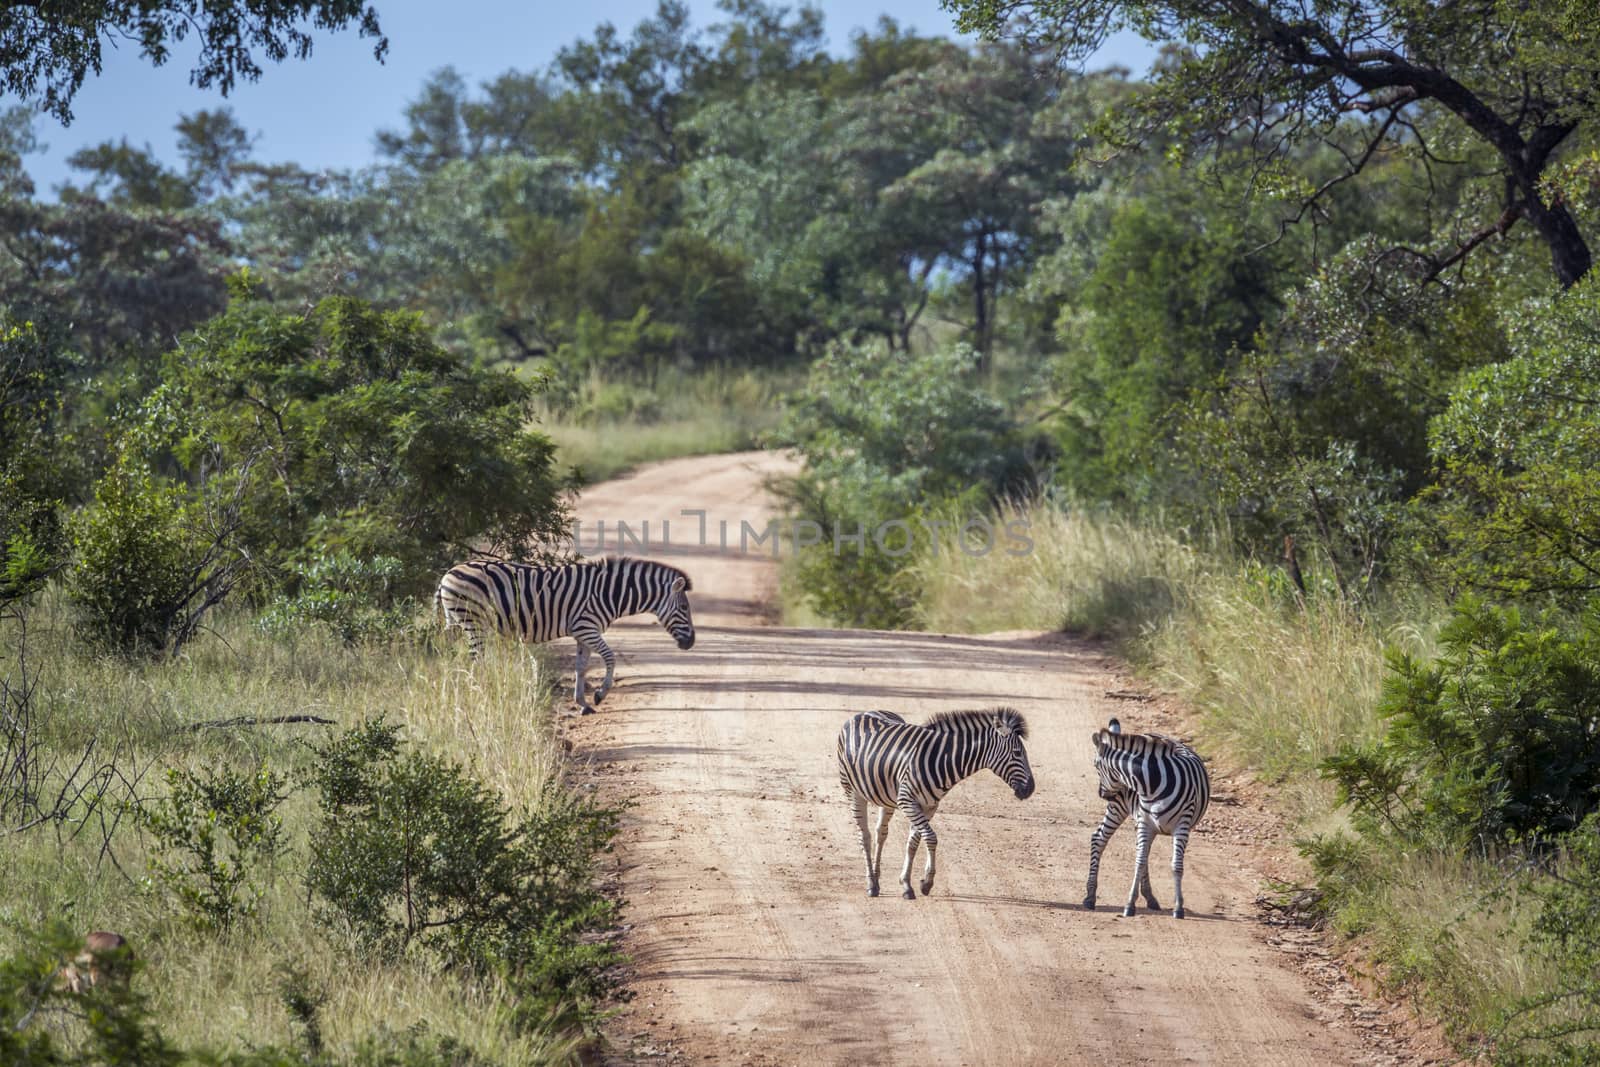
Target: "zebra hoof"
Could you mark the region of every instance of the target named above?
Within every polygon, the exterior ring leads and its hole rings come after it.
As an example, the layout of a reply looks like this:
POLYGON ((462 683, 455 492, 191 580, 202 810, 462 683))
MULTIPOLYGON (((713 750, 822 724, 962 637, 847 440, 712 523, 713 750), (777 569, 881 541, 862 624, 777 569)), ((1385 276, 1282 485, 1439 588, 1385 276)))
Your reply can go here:
POLYGON ((933 887, 933 883, 929 881, 921 884, 921 893, 925 896, 930 895, 933 887))
POLYGON ((1083 902, 1083 908, 1088 911, 1093 911, 1095 908, 1096 898, 1092 897, 1086 897, 1083 902))
POLYGON ((596 713, 596 708, 589 704, 582 704, 579 709, 579 715, 590 715, 596 713))
POLYGON ((873 885, 867 889, 867 895, 874 898, 879 896, 879 886, 873 885))
POLYGON ((1174 910, 1173 915, 1175 919, 1181 919, 1185 918, 1185 910, 1180 907, 1174 910))
POLYGON ((1136 913, 1134 907, 1130 906, 1123 908, 1122 917, 1134 917, 1136 913))
POLYGON ((912 900, 916 899, 916 895, 912 888, 907 885, 902 894, 903 898, 907 900, 912 900))

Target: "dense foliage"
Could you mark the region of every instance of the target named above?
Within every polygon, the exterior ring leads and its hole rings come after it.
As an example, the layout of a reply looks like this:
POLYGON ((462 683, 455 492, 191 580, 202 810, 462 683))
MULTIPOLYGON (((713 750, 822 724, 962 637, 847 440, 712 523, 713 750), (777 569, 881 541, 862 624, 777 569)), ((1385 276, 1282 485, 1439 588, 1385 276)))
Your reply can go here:
MULTIPOLYGON (((1037 618, 1157 632, 1207 583, 1227 583, 1197 562, 1206 547, 1238 572, 1254 624, 1416 640, 1387 665, 1382 697, 1312 674, 1343 710, 1311 741, 1273 700, 1241 701, 1286 752, 1265 765, 1324 766, 1348 810, 1351 832, 1308 844, 1332 915, 1367 930, 1398 869, 1502 864, 1535 917, 1514 929, 1547 962, 1555 1001, 1532 998, 1504 1020, 1512 1060, 1591 1048, 1593 985, 1584 976, 1587 895, 1561 892, 1592 867, 1600 677, 1596 651, 1599 290, 1590 275, 1593 216, 1600 207, 1595 88, 1600 24, 1575 1, 949 0, 975 44, 900 28, 888 19, 831 48, 817 11, 726 0, 708 28, 668 0, 635 27, 599 26, 541 70, 512 70, 474 86, 448 67, 421 85, 397 129, 377 131, 378 162, 355 172, 256 159, 252 137, 226 109, 178 119, 175 161, 122 141, 87 146, 70 157, 77 177, 39 196, 22 164, 35 147, 30 113, 0 114, 0 615, 26 620, 53 579, 63 591, 74 654, 134 653, 128 671, 203 653, 219 608, 238 610, 254 640, 329 640, 351 656, 408 630, 416 601, 450 562, 477 550, 529 557, 560 550, 569 464, 539 418, 582 428, 615 471, 635 432, 669 408, 742 409, 738 431, 701 438, 742 442, 782 421, 772 439, 796 449, 804 469, 783 487, 788 513, 771 547, 792 559, 786 589, 830 621, 910 626, 947 568, 1033 583, 1037 618), (1011 556, 1031 551, 1028 516, 1049 516, 1053 531, 1158 529, 1163 571, 1130 556, 1111 579, 1083 577, 1094 611, 1066 610, 1080 556, 1063 552, 1055 565, 1066 594, 1011 556), (1147 77, 1067 69, 1119 26, 1167 46, 1147 77), (1395 620, 1402 597, 1461 606, 1437 628, 1431 617, 1395 620)), ((603 998, 606 946, 588 938, 611 912, 592 894, 593 859, 607 845, 611 816, 559 790, 514 813, 467 765, 376 728, 344 736, 322 758, 310 886, 325 928, 387 954, 505 982, 539 1009, 603 998)), ((159 62, 186 31, 205 44, 198 75, 221 86, 299 51, 307 25, 377 32, 371 11, 350 3, 79 5, 75 22, 45 24, 59 5, 13 5, 0 14, 0 74, 13 94, 64 114, 101 31, 121 27, 159 62)), ((154 844, 151 878, 187 914, 186 929, 239 932, 274 881, 245 870, 271 865, 277 782, 235 771, 172 777, 140 825, 154 844)))

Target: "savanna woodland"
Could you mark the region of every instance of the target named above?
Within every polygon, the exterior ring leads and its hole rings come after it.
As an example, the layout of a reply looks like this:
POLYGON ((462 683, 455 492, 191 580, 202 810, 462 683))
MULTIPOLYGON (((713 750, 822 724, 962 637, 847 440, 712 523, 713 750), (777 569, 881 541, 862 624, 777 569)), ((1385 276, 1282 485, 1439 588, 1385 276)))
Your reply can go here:
POLYGON ((635 27, 599 26, 543 68, 472 85, 446 67, 418 87, 399 128, 374 131, 378 163, 346 172, 263 159, 226 106, 176 117, 181 161, 116 141, 76 152, 73 181, 42 193, 25 172, 39 111, 63 118, 113 32, 159 63, 190 34, 202 44, 194 79, 219 90, 291 67, 317 33, 358 33, 382 56, 381 13, 344 0, 221 3, 0 3, 0 552, 0 734, 0 1060, 32 1064, 476 1064, 566 1061, 592 1040, 619 997, 618 898, 604 862, 619 819, 571 774, 552 732, 552 664, 524 656, 466 657, 439 637, 427 600, 441 569, 471 552, 560 557, 573 486, 652 458, 770 444, 804 457, 781 492, 793 521, 824 537, 785 562, 785 610, 842 625, 942 629, 1067 628, 1100 636, 1195 709, 1208 741, 1270 782, 1301 849, 1301 883, 1280 887, 1282 906, 1352 942, 1390 990, 1439 1020, 1460 1053, 1511 1065, 1600 1060, 1600 481, 1600 16, 1587 0, 945 0, 968 45, 883 22, 831 47, 817 10, 729 0, 702 26, 675 0, 635 27), (67 991, 57 975, 88 922, 123 932, 163 978, 67 991), (1094 67, 1096 49, 1121 28, 1160 46, 1148 75, 1094 67), (426 1023, 391 1026, 395 997, 426 1023))

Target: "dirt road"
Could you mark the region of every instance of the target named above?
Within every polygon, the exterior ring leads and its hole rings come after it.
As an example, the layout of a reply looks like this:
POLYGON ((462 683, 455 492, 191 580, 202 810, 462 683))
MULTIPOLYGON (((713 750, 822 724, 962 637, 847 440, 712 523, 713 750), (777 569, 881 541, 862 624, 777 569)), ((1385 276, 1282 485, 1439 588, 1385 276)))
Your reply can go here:
MULTIPOLYGON (((632 800, 620 851, 636 997, 614 1029, 613 1061, 784 1064, 1344 1064, 1410 1062, 1357 1001, 1312 978, 1261 922, 1254 903, 1271 862, 1269 818, 1221 777, 1213 807, 1190 842, 1185 883, 1187 920, 1147 912, 1120 918, 1132 866, 1132 830, 1125 828, 1106 850, 1098 911, 1081 908, 1089 837, 1099 817, 1089 736, 1114 713, 1135 730, 1156 714, 1153 705, 1107 697, 1128 683, 1096 647, 1055 634, 1019 633, 968 636, 775 628, 769 624, 777 571, 767 549, 739 555, 740 521, 760 530, 770 514, 760 477, 785 467, 781 457, 757 453, 670 461, 592 489, 578 508, 585 542, 605 520, 610 551, 617 523, 652 522, 650 551, 689 570, 699 638, 692 651, 681 653, 650 619, 615 626, 619 685, 596 715, 566 720, 565 731, 611 798, 632 800), (937 814, 939 877, 932 896, 905 902, 895 889, 908 824, 897 815, 884 863, 885 896, 868 899, 857 832, 833 765, 834 736, 850 712, 885 707, 916 721, 938 711, 1011 704, 1028 716, 1037 793, 1020 803, 987 771, 955 788, 937 814), (729 549, 719 548, 720 519, 730 520, 729 549), (660 547, 663 518, 672 544, 660 547)), ((1151 862, 1159 899, 1171 904, 1170 848, 1165 838, 1151 862)))

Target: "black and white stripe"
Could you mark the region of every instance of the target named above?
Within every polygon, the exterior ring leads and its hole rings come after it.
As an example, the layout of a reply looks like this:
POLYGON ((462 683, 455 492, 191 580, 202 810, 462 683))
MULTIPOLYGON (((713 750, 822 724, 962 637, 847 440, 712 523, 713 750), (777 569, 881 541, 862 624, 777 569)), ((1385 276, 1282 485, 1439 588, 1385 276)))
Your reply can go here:
POLYGON ((1002 708, 937 714, 923 724, 911 724, 889 711, 871 711, 855 715, 841 728, 836 745, 841 785, 852 804, 866 858, 869 896, 879 895, 878 870, 894 809, 904 812, 911 824, 900 881, 905 899, 916 899, 909 877, 919 843, 927 845, 927 860, 920 891, 930 893, 934 881, 937 838, 930 824, 940 802, 956 783, 987 767, 1009 784, 1019 800, 1032 795, 1035 784, 1024 746, 1027 724, 1018 711, 1002 708), (868 828, 868 806, 877 807, 876 852, 868 828))
POLYGON ((473 561, 455 565, 441 578, 436 596, 447 630, 457 626, 466 632, 473 657, 481 656, 485 633, 491 630, 535 644, 570 635, 577 645, 575 701, 586 711, 591 710, 585 699, 587 665, 591 651, 604 659, 605 677, 593 700, 598 705, 614 684, 615 655, 600 634, 618 618, 651 611, 683 650, 694 646, 695 632, 686 593, 692 588, 690 578, 676 567, 650 560, 611 557, 563 565, 537 566, 501 561, 473 561))
POLYGON ((1095 905, 1100 857, 1106 842, 1131 813, 1136 819, 1137 835, 1135 875, 1123 916, 1132 916, 1141 889, 1149 909, 1160 910, 1149 883, 1148 858, 1153 838, 1158 834, 1172 835, 1175 896, 1174 918, 1184 918, 1182 875, 1188 835, 1208 807, 1210 792, 1209 777, 1202 759, 1184 743, 1161 734, 1124 734, 1114 717, 1106 730, 1097 731, 1092 738, 1096 749, 1095 766, 1099 776, 1099 795, 1108 803, 1101 822, 1092 836, 1090 866, 1084 906, 1092 910, 1095 905))

